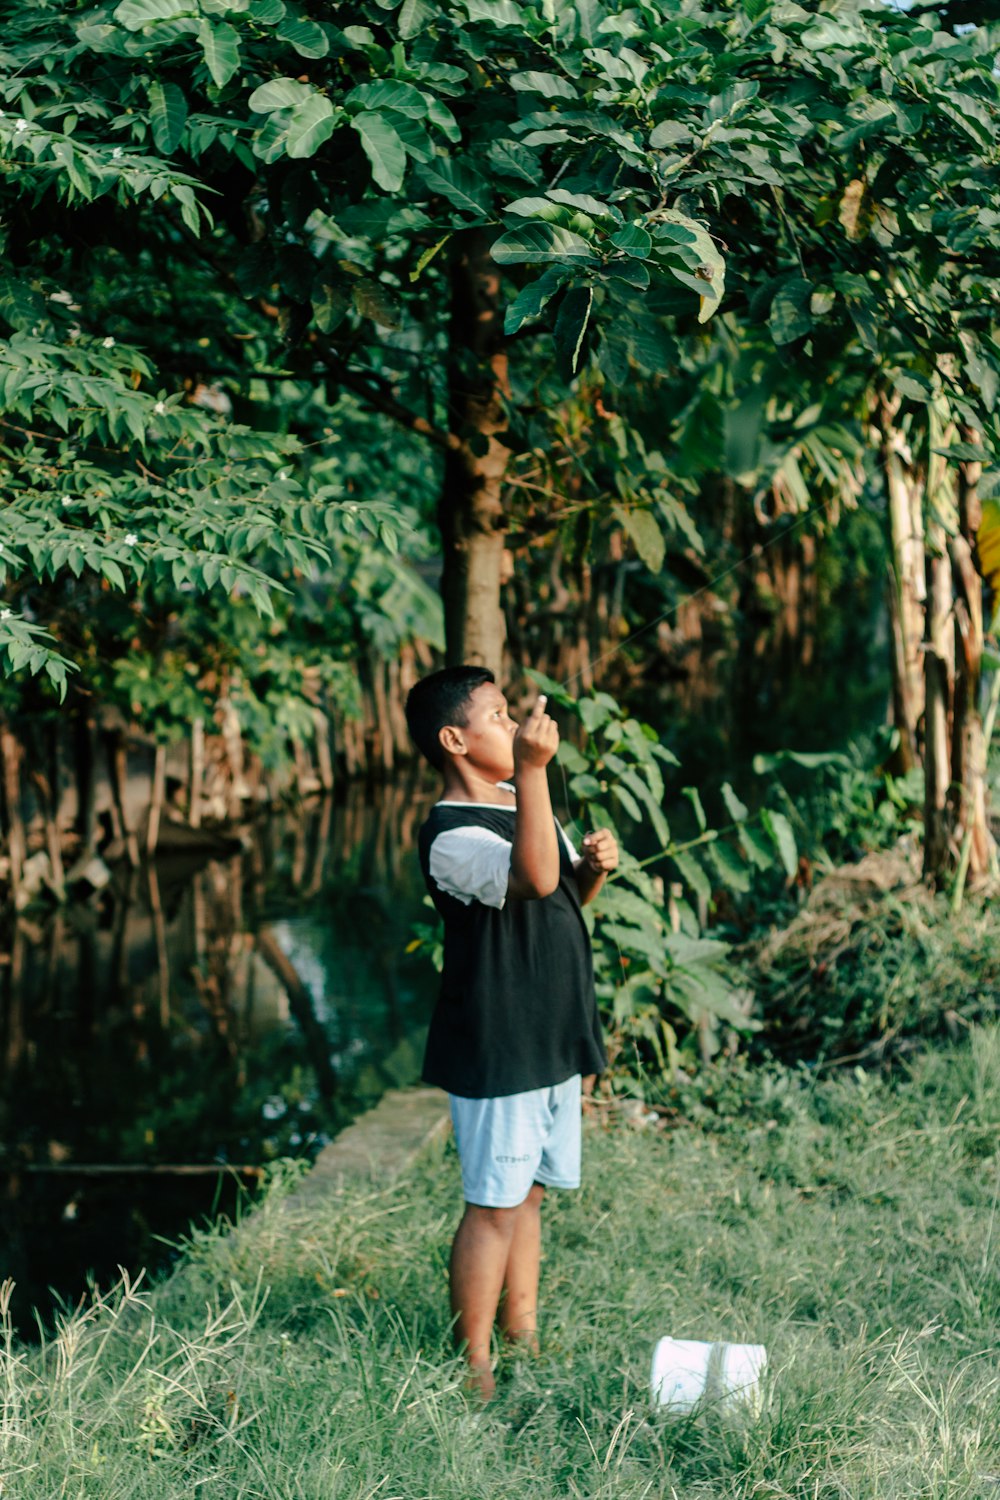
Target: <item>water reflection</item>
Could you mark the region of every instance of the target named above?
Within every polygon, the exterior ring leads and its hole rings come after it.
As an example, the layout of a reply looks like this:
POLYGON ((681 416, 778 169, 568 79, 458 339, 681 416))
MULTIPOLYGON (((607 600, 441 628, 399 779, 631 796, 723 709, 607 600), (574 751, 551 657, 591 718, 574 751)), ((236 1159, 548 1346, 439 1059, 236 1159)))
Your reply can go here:
POLYGON ((327 799, 297 816, 267 818, 253 828, 243 848, 213 859, 171 856, 140 872, 121 871, 87 902, 12 926, 0 975, 0 1276, 14 1275, 22 1324, 50 1282, 75 1297, 89 1268, 106 1281, 119 1261, 134 1269, 164 1253, 155 1236, 183 1233, 190 1217, 233 1202, 271 1158, 312 1153, 350 1116, 389 1087, 415 1079, 436 979, 429 967, 404 955, 412 923, 421 911, 422 885, 412 845, 432 793, 417 783, 380 789, 372 799, 355 787, 340 806, 327 799))

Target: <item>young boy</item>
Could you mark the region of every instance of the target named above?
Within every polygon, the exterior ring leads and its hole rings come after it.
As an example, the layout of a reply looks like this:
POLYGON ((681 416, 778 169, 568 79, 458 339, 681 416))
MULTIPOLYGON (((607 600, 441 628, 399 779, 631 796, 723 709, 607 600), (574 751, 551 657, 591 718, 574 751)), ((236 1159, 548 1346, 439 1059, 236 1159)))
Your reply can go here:
POLYGON ((618 863, 618 848, 608 829, 587 835, 580 858, 554 819, 546 774, 560 739, 542 696, 519 728, 490 671, 460 666, 435 673, 413 687, 405 711, 418 749, 443 773, 443 793, 420 832, 419 849, 424 877, 445 926, 442 988, 429 1031, 423 1077, 449 1093, 466 1203, 451 1253, 450 1282, 456 1342, 465 1349, 473 1385, 487 1399, 494 1391, 489 1345, 497 1312, 504 1337, 536 1347, 541 1203, 546 1186, 575 1189, 580 1183, 580 1076, 599 1072, 606 1064, 595 1000, 589 939, 581 911, 618 863))

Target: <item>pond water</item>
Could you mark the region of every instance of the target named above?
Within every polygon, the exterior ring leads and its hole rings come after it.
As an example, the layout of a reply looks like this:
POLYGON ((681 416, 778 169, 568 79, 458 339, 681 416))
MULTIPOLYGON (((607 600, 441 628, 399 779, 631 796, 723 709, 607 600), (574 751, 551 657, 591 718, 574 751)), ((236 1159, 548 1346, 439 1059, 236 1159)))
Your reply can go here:
POLYGON ((32 1332, 32 1308, 51 1309, 50 1289, 72 1301, 83 1291, 88 1272, 106 1287, 118 1268, 161 1267, 192 1219, 238 1209, 271 1159, 312 1156, 351 1117, 386 1090, 416 1080, 437 977, 427 960, 404 952, 425 908, 413 838, 435 792, 429 783, 381 788, 374 798, 355 786, 341 805, 325 800, 295 816, 267 818, 251 829, 245 849, 221 859, 159 859, 151 870, 117 872, 111 884, 86 903, 16 924, 0 979, 0 1275, 15 1278, 14 1314, 22 1332, 32 1332))

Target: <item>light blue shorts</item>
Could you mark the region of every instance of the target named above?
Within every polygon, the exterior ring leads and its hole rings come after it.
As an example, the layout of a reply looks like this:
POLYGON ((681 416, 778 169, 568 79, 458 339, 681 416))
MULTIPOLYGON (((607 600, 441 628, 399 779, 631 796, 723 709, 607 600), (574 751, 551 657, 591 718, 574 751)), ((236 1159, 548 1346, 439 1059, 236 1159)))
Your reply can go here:
POLYGON ((524 1201, 533 1183, 570 1190, 579 1187, 581 1162, 581 1077, 577 1074, 561 1084, 497 1098, 473 1099, 449 1095, 452 1121, 461 1164, 464 1198, 469 1204, 499 1208, 515 1207, 524 1201))

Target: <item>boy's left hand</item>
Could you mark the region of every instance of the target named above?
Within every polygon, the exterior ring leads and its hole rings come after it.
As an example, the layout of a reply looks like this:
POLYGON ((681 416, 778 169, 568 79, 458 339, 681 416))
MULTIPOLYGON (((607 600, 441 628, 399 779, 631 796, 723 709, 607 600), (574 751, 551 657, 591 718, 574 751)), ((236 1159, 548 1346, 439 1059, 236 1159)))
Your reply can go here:
POLYGON ((607 829, 600 829, 586 835, 582 842, 582 859, 587 868, 595 873, 604 874, 617 869, 619 861, 619 852, 615 836, 607 829))

